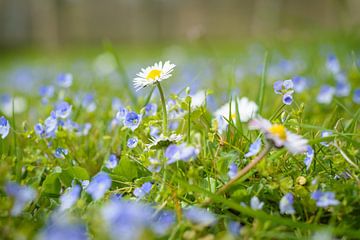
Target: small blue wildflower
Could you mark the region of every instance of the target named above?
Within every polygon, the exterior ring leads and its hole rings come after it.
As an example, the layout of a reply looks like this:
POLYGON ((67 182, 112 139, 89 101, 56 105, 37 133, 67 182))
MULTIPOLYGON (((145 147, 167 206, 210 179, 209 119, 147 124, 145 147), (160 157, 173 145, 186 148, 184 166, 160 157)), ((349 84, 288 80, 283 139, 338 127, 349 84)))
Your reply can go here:
POLYGON ((34 128, 35 133, 41 137, 43 137, 45 134, 46 133, 45 128, 42 124, 39 123, 35 125, 34 128))
POLYGON ((32 202, 36 197, 36 191, 32 188, 28 186, 22 186, 14 182, 8 182, 5 187, 5 191, 7 195, 12 197, 15 199, 11 213, 12 216, 16 216, 20 215, 22 211, 28 203, 32 202))
POLYGON ((304 78, 305 77, 296 76, 292 78, 293 83, 295 92, 296 92, 300 93, 307 89, 309 84, 308 79, 304 78))
POLYGON ((360 104, 360 88, 358 88, 354 90, 353 101, 358 104, 360 104))
POLYGON ((320 90, 317 96, 317 102, 323 104, 330 104, 335 93, 335 89, 332 87, 328 85, 323 85, 320 89, 320 90))
POLYGON ((86 189, 86 192, 91 195, 94 200, 97 200, 103 197, 107 190, 111 187, 112 183, 112 181, 108 174, 104 172, 100 172, 95 176, 93 178, 89 184, 86 189))
POLYGON ((68 154, 68 150, 60 147, 58 147, 55 151, 54 155, 55 157, 60 159, 64 159, 67 154, 68 154))
POLYGON ((336 56, 332 54, 330 54, 327 59, 326 66, 328 70, 334 74, 336 74, 336 73, 340 72, 340 65, 338 60, 336 56))
POLYGON ((70 104, 64 101, 61 101, 55 105, 55 116, 61 118, 65 119, 69 117, 71 113, 72 107, 70 104))
MULTIPOLYGON (((332 135, 332 132, 330 131, 322 131, 321 134, 322 139, 323 138, 328 137, 332 135)), ((321 145, 328 147, 329 145, 329 143, 327 142, 320 142, 321 145)))
POLYGON ((94 95, 90 93, 88 93, 82 98, 81 105, 87 112, 94 112, 96 108, 96 104, 94 99, 94 95))
POLYGON ((141 121, 141 116, 134 112, 128 112, 125 117, 124 125, 128 128, 129 128, 133 131, 138 127, 141 121))
POLYGON ((283 82, 284 81, 281 80, 277 81, 273 84, 274 92, 277 94, 282 94, 283 82))
POLYGON ((9 133, 10 129, 10 125, 7 119, 3 116, 1 117, 0 118, 0 134, 2 139, 4 139, 9 133))
POLYGON ((72 187, 67 189, 64 194, 61 195, 60 200, 61 204, 60 207, 60 211, 62 211, 66 210, 70 208, 76 203, 79 198, 81 190, 81 187, 78 185, 76 185, 72 187))
POLYGON ((170 164, 180 160, 185 161, 187 161, 191 159, 192 158, 196 157, 199 151, 195 148, 191 146, 186 146, 186 144, 184 143, 179 145, 173 144, 169 145, 166 150, 165 153, 165 157, 168 159, 167 164, 170 164))
POLYGON ((238 168, 236 164, 235 163, 231 163, 229 166, 229 168, 228 175, 230 179, 234 178, 236 175, 238 171, 238 168))
POLYGON ((281 214, 288 214, 288 215, 296 213, 295 212, 295 210, 293 206, 294 198, 294 196, 290 193, 288 193, 282 197, 279 203, 280 211, 281 214))
POLYGON ((323 192, 319 190, 313 192, 311 196, 312 199, 316 200, 316 204, 318 207, 322 207, 324 208, 330 206, 335 206, 339 204, 339 201, 335 199, 335 194, 332 192, 323 192))
POLYGON ((152 184, 149 182, 145 182, 140 188, 136 188, 133 193, 137 198, 137 199, 141 199, 145 196, 150 192, 152 188, 152 184))
POLYGON ((54 137, 55 135, 55 131, 56 131, 58 126, 58 122, 56 118, 52 115, 51 114, 44 122, 45 128, 45 132, 47 137, 54 137))
POLYGON ((261 210, 263 208, 264 204, 264 202, 261 202, 257 196, 253 196, 250 201, 250 205, 252 209, 257 210, 261 210))
POLYGON ((210 212, 205 209, 200 208, 192 206, 193 207, 188 208, 184 210, 184 214, 185 218, 194 223, 197 224, 201 225, 206 226, 214 225, 217 221, 217 219, 214 214, 210 212))
POLYGON ((346 76, 345 72, 340 72, 336 74, 335 73, 335 78, 336 82, 341 83, 347 83, 348 81, 347 74, 346 76))
POLYGON ((349 83, 345 82, 338 82, 336 85, 335 91, 335 95, 339 97, 345 97, 349 96, 350 92, 351 92, 351 88, 349 83))
POLYGON ((150 126, 150 136, 155 139, 159 137, 160 135, 160 129, 158 127, 150 126))
POLYGON ((64 239, 71 240, 86 240, 90 239, 87 232, 85 225, 80 223, 77 221, 69 221, 67 216, 62 212, 57 212, 52 215, 50 220, 42 231, 38 237, 38 239, 43 240, 60 240, 64 239))
POLYGON ((109 157, 108 161, 106 162, 106 166, 108 169, 112 169, 116 167, 118 164, 118 159, 115 154, 111 154, 109 157))
POLYGON ((39 89, 39 93, 42 98, 42 102, 43 104, 47 104, 48 103, 48 99, 52 97, 53 97, 55 91, 53 86, 49 85, 51 86, 41 86, 39 89))
POLYGON ((155 234, 156 232, 156 234, 161 236, 165 234, 166 234, 171 227, 175 223, 176 219, 175 215, 173 212, 169 211, 160 211, 154 218, 154 219, 151 224, 151 228, 155 234))
POLYGON ((242 226, 239 222, 235 221, 229 221, 227 225, 227 226, 229 233, 236 237, 240 235, 241 230, 242 226))
POLYGON ((54 86, 50 85, 51 86, 42 86, 39 88, 39 92, 40 96, 45 98, 49 98, 53 97, 55 91, 54 86))
POLYGON ((64 129, 70 132, 75 131, 77 131, 79 128, 80 127, 78 123, 75 122, 70 119, 66 119, 63 123, 62 125, 63 129, 64 129))
POLYGON ((169 129, 172 131, 174 131, 178 129, 179 125, 179 121, 169 121, 169 129))
POLYGON ((284 104, 289 105, 291 105, 293 101, 293 97, 292 94, 284 94, 283 96, 283 100, 282 98, 284 104))
POLYGON ((136 201, 137 202, 123 200, 121 199, 117 201, 109 201, 102 209, 101 213, 108 231, 113 239, 119 239, 119 235, 122 240, 136 240, 140 239, 145 229, 149 229, 155 221, 154 210, 150 205, 136 201))
POLYGON ((57 76, 57 84, 61 87, 65 88, 69 88, 72 84, 73 80, 73 76, 69 73, 62 73, 57 76))
POLYGON ((155 104, 150 103, 146 105, 145 108, 145 115, 148 116, 155 116, 157 112, 157 105, 155 104))
POLYGON ((307 149, 306 156, 304 160, 304 164, 306 165, 306 170, 308 171, 312 162, 312 161, 314 157, 314 152, 313 148, 309 145, 308 144, 307 149))
POLYGON ((256 141, 251 144, 249 148, 249 152, 244 155, 244 157, 250 157, 255 155, 260 151, 261 147, 261 139, 257 139, 256 141))
POLYGON ((116 115, 116 119, 121 123, 123 123, 128 112, 128 110, 127 109, 123 107, 119 107, 118 110, 117 114, 116 115))
POLYGON ((127 142, 127 147, 131 149, 135 148, 137 146, 138 142, 138 138, 136 137, 131 137, 133 138, 129 138, 127 142))

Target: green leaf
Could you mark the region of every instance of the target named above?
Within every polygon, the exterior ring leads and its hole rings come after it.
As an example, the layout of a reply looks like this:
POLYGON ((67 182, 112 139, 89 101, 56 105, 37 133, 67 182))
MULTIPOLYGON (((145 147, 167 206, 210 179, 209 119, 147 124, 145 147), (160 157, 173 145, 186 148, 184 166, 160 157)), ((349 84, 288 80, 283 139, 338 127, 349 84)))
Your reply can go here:
POLYGON ((75 167, 70 167, 62 171, 62 172, 59 177, 62 183, 67 186, 71 186, 71 184, 74 179, 81 180, 87 180, 89 179, 89 175, 86 169, 83 168, 78 166, 73 166, 75 167))
POLYGON ((131 181, 136 178, 138 177, 138 169, 137 165, 133 162, 127 157, 123 157, 120 161, 118 165, 114 170, 114 174, 118 175, 125 178, 126 180, 131 181))
POLYGON ((52 173, 47 176, 42 185, 42 187, 45 193, 50 194, 59 194, 61 189, 61 186, 59 178, 60 173, 52 173))

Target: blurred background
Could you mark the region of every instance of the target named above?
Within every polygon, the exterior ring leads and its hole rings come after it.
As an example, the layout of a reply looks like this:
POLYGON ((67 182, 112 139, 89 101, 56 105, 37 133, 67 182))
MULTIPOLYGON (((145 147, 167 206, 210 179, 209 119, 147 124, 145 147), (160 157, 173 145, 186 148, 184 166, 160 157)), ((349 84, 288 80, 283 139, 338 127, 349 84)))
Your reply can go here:
POLYGON ((105 40, 115 43, 131 43, 186 42, 202 37, 212 40, 229 41, 235 41, 252 38, 275 37, 287 38, 295 35, 307 38, 318 32, 342 32, 346 34, 358 35, 360 23, 360 0, 354 0, 238 0, 101 0, 0 0, 0 48, 5 49, 23 47, 37 47, 47 49, 57 49, 67 45, 92 44, 98 44, 105 40))

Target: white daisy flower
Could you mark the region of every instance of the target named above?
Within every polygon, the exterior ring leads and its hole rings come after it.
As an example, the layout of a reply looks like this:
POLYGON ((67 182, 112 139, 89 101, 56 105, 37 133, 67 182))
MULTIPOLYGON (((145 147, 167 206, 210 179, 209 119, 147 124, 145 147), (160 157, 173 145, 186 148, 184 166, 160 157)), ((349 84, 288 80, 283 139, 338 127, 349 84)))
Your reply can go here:
POLYGON ((146 68, 146 69, 142 68, 140 73, 138 73, 136 78, 134 78, 134 86, 136 90, 137 91, 143 88, 161 81, 166 79, 172 76, 172 74, 171 74, 174 69, 176 65, 175 64, 171 64, 170 61, 166 61, 164 64, 160 61, 159 63, 156 63, 152 66, 146 68))
POLYGON ((292 154, 302 153, 307 151, 307 147, 308 141, 302 137, 287 130, 283 125, 279 124, 271 124, 268 120, 261 118, 257 118, 249 121, 249 129, 258 129, 264 133, 266 138, 272 142, 277 148, 286 147, 292 154))

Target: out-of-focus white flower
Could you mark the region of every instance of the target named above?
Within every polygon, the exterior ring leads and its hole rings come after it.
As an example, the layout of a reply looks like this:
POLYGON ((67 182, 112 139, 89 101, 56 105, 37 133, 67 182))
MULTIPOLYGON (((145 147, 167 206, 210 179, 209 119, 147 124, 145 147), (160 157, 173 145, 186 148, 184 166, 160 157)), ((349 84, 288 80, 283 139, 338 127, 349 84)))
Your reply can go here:
POLYGON ((236 104, 235 100, 231 101, 231 115, 230 112, 230 103, 227 103, 221 107, 215 112, 215 116, 217 121, 218 127, 218 131, 221 133, 227 129, 228 123, 225 119, 231 120, 235 122, 236 120, 237 110, 238 110, 240 117, 240 121, 242 122, 246 122, 250 120, 252 118, 256 116, 258 108, 257 104, 254 102, 245 97, 244 97, 240 99, 237 99, 237 104, 238 108, 236 111, 236 104))

